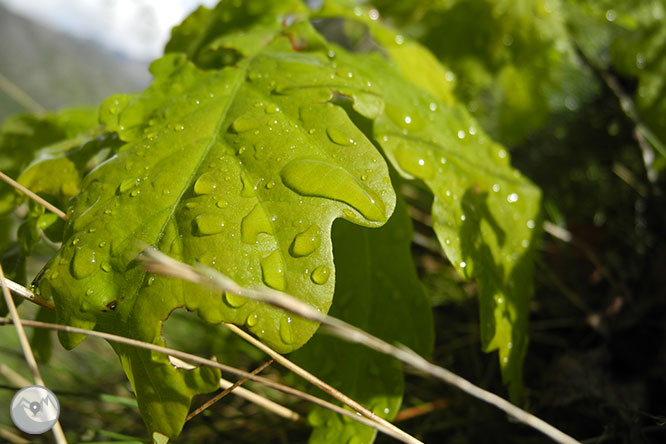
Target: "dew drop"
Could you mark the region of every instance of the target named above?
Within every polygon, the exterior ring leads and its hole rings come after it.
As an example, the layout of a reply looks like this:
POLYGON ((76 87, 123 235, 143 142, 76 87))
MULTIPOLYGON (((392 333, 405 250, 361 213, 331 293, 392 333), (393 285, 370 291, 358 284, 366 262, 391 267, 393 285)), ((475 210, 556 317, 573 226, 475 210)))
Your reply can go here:
POLYGON ((220 233, 224 230, 225 224, 224 218, 222 216, 214 214, 201 214, 195 218, 193 222, 194 228, 194 234, 199 236, 203 236, 216 234, 220 233))
POLYGON ((289 250, 291 255, 295 257, 301 257, 309 255, 320 247, 321 241, 319 234, 319 229, 316 225, 312 225, 306 230, 300 233, 295 236, 289 250))
POLYGON ((459 130, 457 133, 457 137, 462 140, 463 139, 465 138, 465 131, 463 130, 459 130))
POLYGON ((254 327, 258 322, 258 315, 253 313, 253 314, 248 315, 248 316, 246 320, 246 325, 251 328, 252 327, 254 327))
POLYGON ((316 284, 321 285, 325 284, 328 280, 330 275, 330 269, 325 265, 321 265, 314 269, 311 275, 311 280, 316 284))
POLYGON ((286 286, 284 267, 280 251, 276 250, 261 260, 262 276, 264 283, 268 286, 277 290, 284 290, 286 286))
POLYGON ((466 268, 467 265, 466 262, 463 261, 459 263, 459 266, 462 268, 466 268))
POLYGON ((244 243, 253 244, 257 242, 257 237, 259 233, 273 234, 273 227, 263 208, 260 204, 256 204, 254 208, 241 220, 241 239, 244 243))
POLYGON ((518 201, 519 199, 519 197, 517 193, 512 193, 507 196, 507 200, 509 203, 513 203, 518 201))
POLYGON ((323 197, 344 202, 355 208, 368 219, 374 221, 384 221, 386 217, 385 209, 381 201, 372 190, 367 188, 351 174, 342 168, 323 161, 310 159, 296 159, 287 164, 280 173, 284 184, 296 193, 307 196, 323 197))
POLYGON ((330 138, 330 140, 339 145, 343 146, 347 146, 351 145, 355 143, 353 139, 346 135, 345 133, 338 129, 333 127, 330 127, 326 129, 328 137, 330 138))
POLYGON ((234 308, 237 308, 242 306, 247 302, 246 298, 236 294, 228 291, 224 293, 224 299, 226 303, 230 306, 234 308))
POLYGON ((237 133, 241 133, 256 129, 259 125, 258 119, 249 115, 250 114, 246 114, 239 117, 232 123, 232 127, 233 131, 237 133))
POLYGON ((71 271, 73 276, 77 279, 82 279, 90 275, 97 270, 98 266, 95 251, 88 247, 84 246, 76 249, 71 265, 71 271))
POLYGON ((293 344, 292 328, 290 324, 292 318, 284 316, 280 320, 280 327, 279 332, 281 340, 286 344, 293 344))
POLYGON ((217 187, 216 183, 215 178, 212 174, 208 173, 204 173, 197 179, 194 185, 194 190, 195 194, 200 195, 211 194, 217 187))
POLYGON ((424 180, 432 179, 435 174, 435 170, 430 159, 429 153, 401 144, 396 151, 395 154, 396 159, 400 167, 407 173, 424 180))
POLYGON ((129 190, 137 184, 137 179, 133 178, 129 179, 126 179, 121 182, 118 188, 119 192, 123 193, 129 190))
POLYGON ((409 113, 403 109, 396 106, 390 104, 386 104, 385 111, 389 118, 396 124, 402 128, 409 130, 418 130, 424 127, 424 121, 417 116, 409 113))
POLYGON ((527 221, 527 224, 526 224, 529 229, 533 229, 535 228, 535 224, 534 220, 531 220, 531 219, 527 221))
POLYGON ((111 265, 109 262, 105 262, 101 265, 101 269, 105 272, 110 272, 112 269, 111 265))

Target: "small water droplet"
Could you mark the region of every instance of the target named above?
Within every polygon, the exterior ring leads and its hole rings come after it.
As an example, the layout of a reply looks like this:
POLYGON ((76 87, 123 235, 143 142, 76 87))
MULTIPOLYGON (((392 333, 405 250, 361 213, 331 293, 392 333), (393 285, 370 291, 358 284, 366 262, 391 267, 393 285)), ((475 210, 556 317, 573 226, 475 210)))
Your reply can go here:
POLYGON ((270 104, 266 106, 265 111, 268 114, 274 114, 280 112, 280 108, 276 105, 274 104, 270 104))
POLYGON ((254 208, 241 220, 241 239, 244 243, 253 244, 257 242, 257 237, 259 233, 273 234, 273 227, 263 208, 260 204, 256 204, 254 208))
POLYGON ((280 329, 279 331, 280 337, 285 344, 293 344, 292 328, 290 324, 291 322, 291 318, 284 316, 280 320, 280 329))
POLYGON ((311 275, 311 280, 316 284, 321 285, 325 284, 328 280, 330 275, 330 269, 325 265, 321 265, 314 269, 311 275))
POLYGON ((194 193, 200 195, 211 194, 217 187, 215 178, 212 174, 208 173, 204 173, 197 179, 194 185, 194 193))
POLYGON ((466 262, 463 261, 459 263, 459 266, 462 268, 466 268, 467 265, 466 262))
POLYGON ((403 44, 405 40, 403 35, 396 35, 394 40, 396 44, 401 45, 403 44))
POLYGON ((106 272, 110 272, 112 269, 111 265, 109 262, 105 262, 101 265, 101 269, 106 272))
POLYGON ((400 167, 407 173, 424 180, 433 179, 435 172, 435 170, 430 159, 430 154, 426 151, 422 151, 412 146, 408 147, 406 144, 401 144, 396 151, 395 154, 396 159, 400 167))
POLYGON ((262 276, 264 283, 268 286, 277 290, 284 290, 286 286, 284 267, 280 251, 276 250, 261 260, 262 276))
POLYGON ((346 135, 345 133, 338 129, 333 127, 330 127, 326 129, 329 139, 338 145, 347 146, 351 145, 355 143, 353 139, 346 135))
POLYGON ((234 308, 237 308, 242 306, 247 302, 246 298, 236 294, 227 291, 227 292, 224 293, 224 298, 226 303, 230 306, 234 308))
POLYGON ((317 225, 312 225, 306 230, 296 235, 290 247, 290 254, 295 257, 301 257, 309 255, 319 248, 321 241, 319 234, 319 229, 317 225))
POLYGON ((464 130, 459 130, 457 133, 457 137, 462 140, 463 139, 464 139, 466 134, 464 130))
POLYGON ((71 265, 71 271, 73 276, 77 279, 82 279, 90 275, 98 269, 96 256, 96 252, 88 247, 84 246, 76 249, 71 265))
POLYGON ((118 188, 119 192, 123 193, 129 190, 137 184, 138 180, 135 178, 129 178, 131 179, 126 179, 121 182, 118 188))
POLYGON ((501 188, 499 184, 494 184, 492 187, 493 192, 499 192, 501 188))
POLYGON ((509 203, 513 203, 518 201, 519 199, 519 197, 517 193, 512 193, 507 196, 507 200, 509 203))
POLYGON ((220 233, 224 230, 225 224, 224 218, 222 216, 214 214, 201 214, 195 218, 193 222, 194 226, 194 234, 200 236, 212 235, 220 233))
POLYGON ((259 122, 257 118, 252 116, 248 114, 246 114, 239 117, 233 122, 231 126, 233 130, 237 133, 241 133, 249 131, 255 129, 259 126, 259 122))
POLYGON ((253 314, 248 315, 248 316, 246 320, 246 325, 251 328, 258 324, 258 315, 253 313, 253 314))
POLYGON ((531 219, 527 221, 527 224, 526 224, 529 229, 533 229, 535 228, 535 224, 534 220, 531 220, 531 219))

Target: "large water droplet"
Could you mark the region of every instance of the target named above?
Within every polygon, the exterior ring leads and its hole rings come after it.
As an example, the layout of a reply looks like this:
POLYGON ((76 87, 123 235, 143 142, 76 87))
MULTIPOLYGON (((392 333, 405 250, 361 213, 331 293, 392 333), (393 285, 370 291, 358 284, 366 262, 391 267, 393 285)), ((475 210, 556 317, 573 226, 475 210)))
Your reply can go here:
POLYGON ((99 268, 98 267, 95 251, 88 247, 83 246, 76 249, 71 265, 71 271, 73 276, 77 279, 82 279, 90 275, 99 268))
POLYGON ((234 308, 240 307, 246 303, 247 299, 246 298, 236 294, 227 291, 224 295, 225 302, 230 306, 234 308))
POLYGON ((295 236, 290 248, 290 254, 295 257, 302 257, 310 254, 320 247, 321 241, 319 234, 319 229, 316 225, 312 225, 305 231, 295 236))
POLYGON ((340 130, 332 127, 327 128, 327 133, 331 141, 339 145, 346 146, 351 145, 355 143, 353 139, 340 130))
POLYGON ((285 166, 280 173, 284 184, 294 191, 302 195, 328 198, 344 202, 355 208, 368 219, 374 221, 382 221, 386 220, 385 208, 381 201, 372 190, 367 188, 353 176, 342 168, 323 161, 308 159, 298 159, 292 161, 285 166))
POLYGON ((426 152, 418 149, 401 144, 395 152, 396 159, 400 167, 406 172, 416 177, 424 180, 428 180, 433 178, 435 174, 435 169, 431 161, 430 155, 426 152))
POLYGON ((262 276, 264 283, 268 286, 277 290, 284 290, 286 286, 284 267, 280 251, 276 250, 269 255, 261 260, 262 276))
POLYGON ((290 323, 291 325, 291 318, 284 316, 280 320, 280 329, 279 331, 280 337, 285 344, 289 344, 293 343, 292 329, 290 323))
POLYGON ((321 265, 314 269, 311 275, 311 280, 315 283, 319 285, 323 285, 328 281, 330 274, 330 269, 325 265, 321 265))
POLYGON ((224 230, 225 222, 223 217, 219 215, 213 214, 201 214, 195 218, 193 222, 194 228, 194 234, 201 236, 217 234, 224 230))
POLYGON ((240 133, 249 131, 258 127, 259 123, 258 119, 249 115, 248 113, 237 118, 232 124, 232 128, 236 133, 240 133))
POLYGON ((204 173, 197 179, 194 185, 194 192, 199 195, 211 194, 216 188, 216 181, 214 176, 210 173, 204 173))
POLYGON ((264 210, 260 204, 258 204, 241 220, 241 240, 246 243, 251 244, 256 243, 258 234, 260 233, 273 234, 273 227, 264 210))

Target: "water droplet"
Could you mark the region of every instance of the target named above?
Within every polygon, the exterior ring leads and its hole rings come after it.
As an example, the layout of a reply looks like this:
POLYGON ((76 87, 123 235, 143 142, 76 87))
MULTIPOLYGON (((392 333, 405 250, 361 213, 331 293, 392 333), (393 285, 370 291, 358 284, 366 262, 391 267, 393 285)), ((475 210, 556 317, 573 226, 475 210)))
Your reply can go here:
POLYGON ((459 263, 459 266, 462 268, 466 268, 467 265, 466 262, 463 261, 459 263))
POLYGON ((396 35, 394 40, 396 44, 401 45, 403 44, 405 40, 403 36, 401 35, 396 35))
POLYGON ((129 178, 131 179, 126 179, 122 181, 118 188, 119 192, 123 193, 127 191, 136 185, 138 181, 137 180, 136 178, 129 178))
POLYGON ((224 293, 224 298, 226 303, 230 306, 234 308, 240 307, 244 305, 247 301, 247 299, 246 298, 236 294, 227 291, 227 292, 224 293))
POLYGON ((527 224, 526 224, 529 229, 533 229, 535 228, 535 224, 534 220, 531 220, 531 219, 527 221, 527 224))
POLYGON ((513 203, 518 201, 519 199, 519 197, 517 193, 512 193, 507 196, 507 200, 509 203, 513 203))
POLYGON ((257 118, 249 115, 248 113, 237 118, 232 124, 232 129, 237 133, 247 132, 256 128, 259 126, 259 122, 257 118))
POLYGON ((276 105, 274 104, 270 104, 266 106, 265 111, 266 113, 270 114, 274 114, 280 112, 280 108, 276 105))
POLYGON ((220 233, 224 230, 225 222, 223 217, 219 215, 213 214, 201 214, 195 218, 193 222, 194 228, 194 234, 200 236, 211 235, 220 233))
POLYGON ((435 170, 430 160, 430 156, 428 152, 419 150, 414 147, 409 147, 402 143, 395 152, 396 159, 400 167, 407 173, 424 180, 432 179, 435 174, 435 170))
POLYGON ((241 220, 241 240, 245 243, 252 244, 257 242, 257 237, 259 233, 273 234, 273 227, 264 210, 260 204, 256 204, 254 208, 241 220))
POLYGON ((95 251, 88 247, 83 246, 76 249, 71 265, 71 271, 73 276, 77 279, 82 279, 90 275, 97 270, 98 266, 95 251))
POLYGON ((605 16, 607 21, 611 22, 615 21, 616 17, 617 17, 616 13, 613 9, 609 9, 608 11, 607 9, 605 16))
POLYGON ((346 135, 345 133, 338 129, 333 127, 330 127, 326 129, 329 139, 338 145, 347 146, 351 145, 355 143, 353 139, 346 135))
POLYGON ((290 254, 295 257, 301 257, 309 255, 319 248, 321 241, 319 234, 319 229, 316 225, 312 225, 305 231, 295 236, 290 248, 290 254))
POLYGON ((130 197, 135 197, 140 194, 140 190, 134 190, 130 192, 130 197))
POLYGON ((251 328, 255 326, 258 322, 258 315, 253 313, 253 314, 248 315, 248 316, 246 320, 246 325, 251 328))
POLYGON ((106 272, 110 272, 112 269, 111 265, 109 262, 105 262, 101 265, 101 269, 106 272))
MULTIPOLYGON (((241 175, 241 181, 242 185, 241 196, 244 197, 252 197, 255 195, 256 187, 257 186, 253 185, 251 180, 244 171, 241 175)), ((255 153, 257 152, 255 149, 255 153)), ((256 153, 255 156, 256 158, 256 153)))
POLYGON ((208 173, 204 173, 197 179, 194 185, 194 193, 200 195, 211 194, 217 187, 215 178, 212 174, 208 173))
POLYGON ((340 167, 319 160, 303 159, 296 159, 287 164, 280 173, 284 184, 292 190, 302 195, 328 198, 344 202, 355 208, 368 219, 374 221, 384 221, 386 217, 385 209, 381 201, 374 192, 366 187, 347 171, 340 167))
POLYGON ((90 288, 86 290, 86 295, 91 296, 94 294, 94 289, 90 288))
POLYGON ((272 189, 275 185, 275 181, 272 180, 267 183, 266 183, 265 187, 268 189, 272 189))
POLYGON ((291 322, 291 318, 284 316, 280 320, 280 329, 279 331, 280 337, 285 344, 292 344, 293 342, 291 322))
POLYGON ((328 281, 330 274, 330 269, 325 265, 321 265, 314 269, 311 275, 311 280, 315 283, 319 285, 323 285, 328 281))
POLYGON ((429 105, 429 109, 434 112, 435 111, 438 109, 437 104, 435 102, 431 102, 429 105))
POLYGON ((499 192, 500 190, 501 189, 499 184, 494 184, 492 187, 493 192, 499 192))
POLYGON ((464 130, 459 130, 457 133, 457 137, 460 139, 464 139, 466 134, 464 130))
POLYGON ((286 286, 284 267, 280 251, 276 250, 261 260, 262 276, 264 283, 268 286, 277 290, 284 290, 286 286))
POLYGON ((395 123, 402 128, 409 130, 418 130, 424 127, 424 121, 419 117, 415 115, 409 113, 401 108, 395 106, 390 104, 386 104, 385 111, 389 118, 395 123))
POLYGON ((54 280, 58 278, 59 276, 59 274, 56 270, 49 275, 49 279, 54 280))

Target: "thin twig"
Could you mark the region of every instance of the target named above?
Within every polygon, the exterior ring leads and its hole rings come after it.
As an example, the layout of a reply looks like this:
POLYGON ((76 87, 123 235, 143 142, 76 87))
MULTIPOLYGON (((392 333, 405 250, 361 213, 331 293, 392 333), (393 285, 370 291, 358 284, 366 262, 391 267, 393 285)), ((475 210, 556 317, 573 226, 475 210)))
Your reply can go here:
POLYGON ((403 437, 406 442, 416 444, 423 443, 383 418, 378 416, 362 405, 309 372, 291 361, 268 346, 233 324, 224 323, 224 325, 237 335, 267 354, 280 364, 286 368, 339 401, 371 420, 384 424, 387 427, 393 429, 395 433, 403 437))
POLYGON ((216 270, 200 265, 192 267, 176 260, 152 248, 148 248, 144 251, 146 263, 145 268, 149 271, 190 281, 198 284, 233 293, 277 307, 323 325, 328 332, 348 341, 362 344, 381 353, 389 355, 414 368, 454 386, 473 396, 502 410, 519 421, 539 431, 559 443, 568 444, 578 443, 578 441, 548 423, 495 394, 481 388, 452 372, 429 362, 413 351, 405 347, 397 347, 341 320, 324 314, 286 293, 270 289, 247 289, 216 270))
MULTIPOLYGON (((326 408, 377 430, 401 441, 401 437, 395 435, 393 431, 376 422, 370 420, 358 414, 353 413, 339 406, 304 392, 257 375, 208 359, 174 349, 121 336, 92 330, 78 328, 65 325, 34 321, 23 320, 23 325, 28 327, 43 328, 77 334, 87 335, 104 339, 108 341, 120 343, 153 351, 201 365, 212 367, 251 380, 287 394, 326 408)), ((13 324, 13 319, 0 317, 0 325, 13 324)))
POLYGON ((27 300, 51 311, 55 311, 55 305, 51 301, 47 301, 37 296, 31 291, 25 287, 7 278, 4 278, 4 281, 9 289, 12 293, 21 297, 27 300))
MULTIPOLYGON (((26 363, 33 377, 35 384, 45 386, 45 384, 42 378, 28 339, 23 328, 23 324, 6 283, 3 269, 0 264, 0 284, 8 310, 11 315, 22 348, 26 363)), ((58 444, 67 444, 67 441, 59 422, 57 421, 52 429, 55 439, 58 444)))
POLYGON ((449 406, 452 402, 448 399, 440 399, 426 403, 402 410, 396 415, 395 420, 397 422, 406 420, 426 414, 436 410, 443 409, 449 406))
POLYGON ((14 100, 28 110, 36 114, 44 114, 47 110, 24 91, 5 76, 0 73, 0 89, 6 92, 14 100))
POLYGON ((13 179, 0 171, 0 179, 38 203, 48 210, 54 213, 60 218, 64 220, 68 219, 66 214, 56 207, 47 201, 25 187, 17 182, 13 179))
MULTIPOLYGON (((186 422, 190 420, 202 412, 207 409, 227 395, 239 387, 249 379, 245 378, 241 378, 230 386, 222 391, 221 393, 217 394, 196 409, 189 413, 186 418, 186 422)), ((250 373, 255 375, 261 372, 267 367, 272 364, 273 360, 271 359, 257 368, 250 373)))
MULTIPOLYGON (((280 416, 286 419, 296 422, 305 422, 305 419, 300 414, 258 394, 242 387, 238 387, 233 392, 234 394, 243 398, 280 416)), ((221 388, 225 389, 230 388, 233 384, 231 382, 221 378, 220 383, 221 388)))

